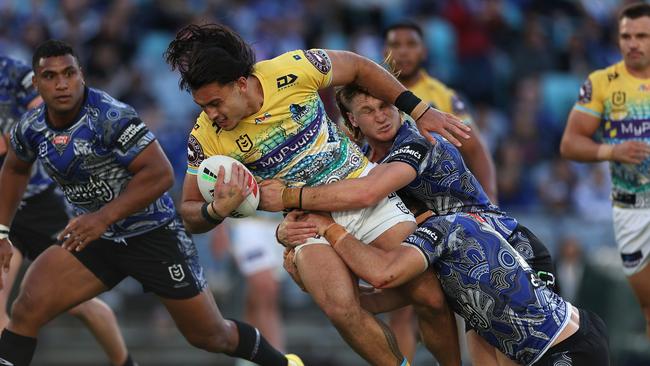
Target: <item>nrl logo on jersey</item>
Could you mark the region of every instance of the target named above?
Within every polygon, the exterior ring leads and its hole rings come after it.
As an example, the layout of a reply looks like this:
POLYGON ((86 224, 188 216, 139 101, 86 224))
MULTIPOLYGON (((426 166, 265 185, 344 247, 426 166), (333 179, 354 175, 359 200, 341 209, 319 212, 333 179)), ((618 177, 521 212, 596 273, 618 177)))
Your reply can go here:
POLYGON ((247 152, 251 150, 253 146, 253 143, 251 139, 248 134, 244 134, 239 136, 236 141, 237 145, 242 152, 247 152))

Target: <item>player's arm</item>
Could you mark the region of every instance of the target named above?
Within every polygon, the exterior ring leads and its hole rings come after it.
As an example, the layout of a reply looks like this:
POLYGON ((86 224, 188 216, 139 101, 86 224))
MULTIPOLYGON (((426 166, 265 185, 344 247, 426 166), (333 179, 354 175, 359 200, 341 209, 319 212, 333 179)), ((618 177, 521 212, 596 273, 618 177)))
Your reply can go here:
POLYGON ((187 230, 192 233, 201 233, 209 231, 217 225, 244 201, 250 192, 250 189, 247 184, 247 175, 243 167, 238 164, 233 163, 231 169, 231 179, 227 184, 225 181, 225 171, 223 167, 219 168, 213 194, 214 200, 210 203, 206 203, 198 187, 197 178, 195 174, 187 173, 183 185, 182 200, 180 208, 180 213, 187 230))
POLYGON ((476 126, 473 126, 472 130, 468 132, 471 138, 465 141, 459 149, 465 162, 466 162, 470 171, 474 174, 488 196, 493 203, 497 203, 497 186, 496 171, 494 162, 476 126))
POLYGON ((384 164, 380 164, 373 168, 368 175, 360 178, 343 180, 333 183, 315 187, 287 188, 279 181, 265 181, 260 186, 261 192, 260 209, 272 211, 280 211, 284 209, 297 208, 319 211, 343 211, 364 208, 374 205, 391 193, 407 185, 416 178, 417 172, 408 164, 401 162, 391 162, 384 164))
POLYGON ((461 120, 451 114, 442 112, 431 107, 406 89, 392 74, 371 60, 351 52, 345 51, 326 50, 332 63, 332 78, 331 85, 338 86, 355 83, 365 88, 372 95, 396 106, 413 117, 423 135, 433 142, 433 138, 427 132, 437 132, 458 147, 462 144, 456 137, 464 139, 470 138, 466 131, 471 130, 461 120))
POLYGON ((574 108, 570 113, 567 124, 561 140, 560 151, 563 158, 585 162, 606 161, 617 161, 622 163, 639 164, 650 155, 650 146, 644 142, 636 141, 627 141, 616 145, 597 143, 592 137, 597 130, 601 122, 600 118, 574 108))
MULTIPOLYGON (((9 148, 7 155, 0 171, 0 266, 6 273, 9 269, 10 261, 12 254, 11 244, 8 239, 9 231, 13 217, 22 197, 26 187, 30 178, 32 163, 21 160, 16 155, 13 148, 9 148)), ((2 273, 0 271, 0 289, 2 289, 2 273)))
POLYGON ((376 288, 393 288, 407 282, 421 273, 428 268, 428 263, 421 252, 410 244, 402 245, 397 248, 387 251, 375 247, 371 245, 365 245, 339 225, 334 222, 329 214, 307 214, 306 220, 317 225, 319 233, 325 237, 333 248, 356 275, 376 288))

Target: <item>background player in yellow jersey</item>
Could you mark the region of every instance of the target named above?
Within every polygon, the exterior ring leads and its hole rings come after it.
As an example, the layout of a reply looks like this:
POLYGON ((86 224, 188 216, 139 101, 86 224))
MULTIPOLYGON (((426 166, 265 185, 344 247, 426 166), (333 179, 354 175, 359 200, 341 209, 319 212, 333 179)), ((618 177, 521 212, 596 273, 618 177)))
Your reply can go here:
POLYGON ((424 42, 422 30, 418 24, 409 21, 393 24, 384 31, 384 55, 395 70, 399 81, 417 96, 435 108, 454 115, 461 119, 465 123, 472 126, 472 130, 467 133, 472 137, 464 142, 459 149, 469 168, 479 181, 492 202, 498 203, 495 167, 492 157, 483 142, 465 103, 455 91, 451 89, 435 78, 429 75, 422 65, 426 58, 427 51, 424 42))
POLYGON ((650 257, 650 130, 650 116, 650 4, 638 3, 627 7, 619 14, 619 45, 624 60, 592 73, 581 87, 578 101, 571 112, 561 143, 561 153, 563 157, 584 162, 609 161, 612 181, 613 218, 615 235, 625 273, 641 305, 646 321, 646 333, 650 338, 650 268, 647 264, 650 257))
MULTIPOLYGON (((458 144, 450 131, 467 138, 465 126, 457 118, 431 108, 403 87, 392 75, 375 63, 355 54, 343 51, 307 50, 290 51, 273 59, 256 63, 252 49, 235 33, 222 25, 210 24, 202 26, 191 25, 182 29, 167 49, 166 60, 181 73, 180 87, 191 92, 195 102, 203 109, 190 136, 188 146, 188 171, 184 183, 181 213, 189 231, 198 232, 210 230, 228 214, 205 203, 198 189, 196 180, 197 168, 203 158, 217 154, 229 155, 243 162, 258 177, 264 179, 279 178, 294 186, 316 185, 367 174, 371 166, 358 148, 328 119, 317 91, 328 86, 357 82, 384 100, 394 104, 417 120, 423 130, 436 130, 458 144)), ((343 337, 361 356, 374 365, 408 364, 396 346, 390 329, 360 307, 355 281, 348 269, 324 239, 311 240, 296 251, 296 263, 306 288, 343 337)), ((377 205, 363 210, 338 213, 336 220, 351 229, 360 240, 373 245, 393 245, 397 237, 403 238, 415 229, 414 219, 394 193, 377 205)), ((448 309, 440 290, 433 295, 425 290, 424 283, 440 286, 435 276, 428 276, 408 286, 408 294, 420 304, 440 309, 446 318, 438 320, 437 328, 449 335, 440 339, 443 343, 427 344, 444 365, 460 365, 454 328, 448 316, 448 309)), ((431 312, 423 311, 425 321, 431 312)))
MULTIPOLYGON (((422 65, 426 58, 427 51, 424 42, 422 30, 418 24, 408 21, 404 21, 390 26, 384 32, 384 54, 397 76, 398 80, 417 96, 432 106, 445 112, 454 114, 465 123, 472 126, 471 139, 464 141, 463 146, 459 148, 464 159, 470 169, 479 181, 492 202, 497 203, 497 191, 495 167, 493 160, 481 139, 466 105, 456 92, 428 74, 422 65)), ((409 306, 391 313, 390 325, 396 335, 400 347, 410 359, 415 352, 416 344, 415 335, 413 331, 413 311, 409 306)), ((468 336, 468 341, 474 362, 487 365, 496 363, 496 357, 488 355, 494 353, 494 348, 490 346, 473 331, 469 329, 468 336), (490 351, 481 352, 482 348, 490 351), (485 353, 482 357, 479 353, 485 353)))

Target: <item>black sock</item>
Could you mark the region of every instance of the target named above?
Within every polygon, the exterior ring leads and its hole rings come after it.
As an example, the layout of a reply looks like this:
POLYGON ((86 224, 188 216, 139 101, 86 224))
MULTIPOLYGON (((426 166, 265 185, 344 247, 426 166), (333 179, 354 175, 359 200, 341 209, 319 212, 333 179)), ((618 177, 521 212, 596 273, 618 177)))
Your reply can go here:
POLYGON ((28 337, 16 334, 6 329, 5 328, 0 337, 0 361, 3 360, 10 363, 15 366, 28 366, 32 359, 36 346, 37 341, 36 338, 28 337))
POLYGON ((227 355, 234 357, 242 358, 264 366, 288 366, 288 359, 280 352, 268 343, 258 330, 246 323, 231 319, 229 319, 237 325, 239 336, 239 343, 235 351, 227 355))
POLYGON ((130 354, 128 356, 127 354, 127 359, 125 361, 122 366, 137 366, 137 363, 134 362, 130 354))

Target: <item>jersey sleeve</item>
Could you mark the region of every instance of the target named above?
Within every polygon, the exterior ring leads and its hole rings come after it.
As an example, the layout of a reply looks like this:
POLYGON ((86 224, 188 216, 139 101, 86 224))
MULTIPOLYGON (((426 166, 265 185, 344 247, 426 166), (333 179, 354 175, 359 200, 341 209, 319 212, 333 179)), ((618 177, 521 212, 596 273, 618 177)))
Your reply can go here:
POLYGON ((21 127, 26 124, 25 123, 26 116, 18 123, 14 125, 10 132, 10 142, 18 158, 24 161, 30 162, 34 162, 36 160, 37 156, 36 152, 29 142, 25 134, 27 129, 21 127))
POLYGON ((131 112, 116 121, 112 122, 113 126, 108 133, 107 139, 111 147, 112 146, 118 161, 124 166, 128 166, 135 158, 139 154, 152 142, 155 140, 155 136, 138 116, 134 111, 131 112))
POLYGON ((605 73, 601 70, 599 70, 589 75, 580 88, 577 102, 574 106, 575 109, 594 116, 600 118, 604 110, 604 97, 603 93, 605 89, 604 78, 605 73))
POLYGON ((410 165, 417 173, 420 171, 420 167, 424 164, 428 156, 429 149, 425 142, 417 139, 414 139, 405 141, 399 145, 394 147, 382 163, 400 162, 410 165))
POLYGON ((420 225, 415 232, 405 239, 404 244, 413 246, 420 250, 424 256, 429 266, 433 265, 444 253, 444 245, 445 237, 442 231, 434 225, 435 220, 429 219, 420 225))
POLYGON ((305 75, 307 80, 307 85, 312 87, 317 90, 325 88, 329 86, 332 80, 332 63, 326 51, 322 49, 310 49, 290 52, 292 61, 301 68, 305 75))
POLYGON ((211 149, 208 136, 208 130, 214 137, 215 129, 216 127, 212 127, 212 123, 205 113, 201 112, 188 138, 187 151, 187 168, 186 173, 196 175, 198 171, 198 167, 205 158, 211 156, 219 154, 215 149, 211 149))

